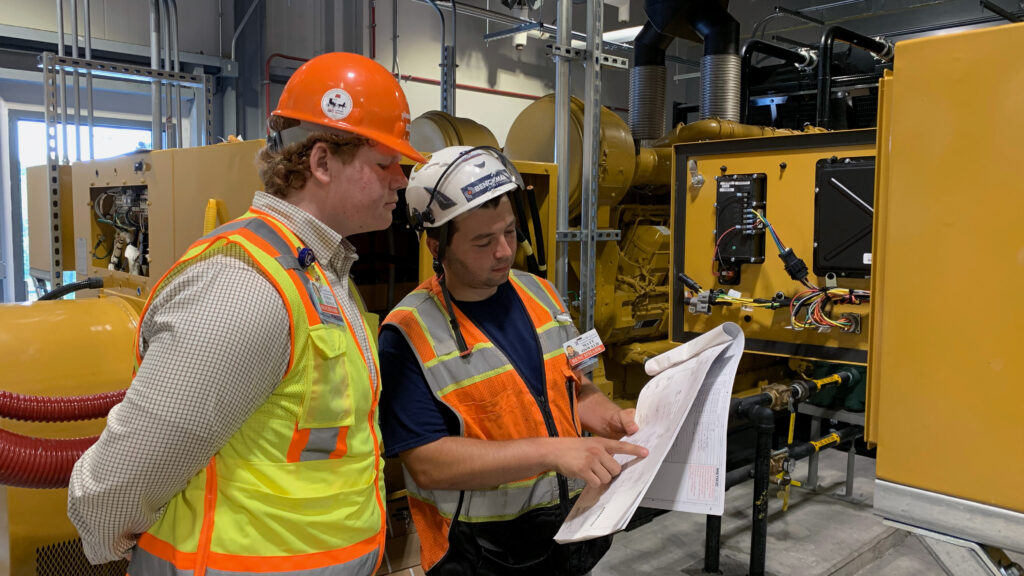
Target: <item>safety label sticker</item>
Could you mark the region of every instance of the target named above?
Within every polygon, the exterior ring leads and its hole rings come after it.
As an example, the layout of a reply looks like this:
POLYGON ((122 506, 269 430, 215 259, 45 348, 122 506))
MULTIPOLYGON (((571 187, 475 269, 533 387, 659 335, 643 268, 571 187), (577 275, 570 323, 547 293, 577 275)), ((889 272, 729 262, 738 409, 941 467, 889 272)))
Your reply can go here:
POLYGON ((321 101, 321 107, 324 114, 329 118, 336 120, 341 120, 348 116, 352 111, 352 107, 353 103, 351 95, 346 91, 342 89, 331 89, 324 94, 321 101))

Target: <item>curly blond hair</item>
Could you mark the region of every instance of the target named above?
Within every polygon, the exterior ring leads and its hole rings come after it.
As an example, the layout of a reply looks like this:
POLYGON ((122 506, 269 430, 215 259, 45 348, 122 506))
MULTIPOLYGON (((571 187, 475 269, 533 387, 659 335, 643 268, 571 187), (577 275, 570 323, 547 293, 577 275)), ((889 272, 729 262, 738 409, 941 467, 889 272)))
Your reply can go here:
POLYGON ((272 150, 270 146, 264 146, 257 155, 258 171, 266 192, 280 198, 286 198, 292 190, 302 189, 311 175, 309 164, 310 154, 315 144, 322 141, 327 147, 329 152, 344 164, 348 164, 363 147, 371 144, 370 140, 364 137, 349 133, 318 132, 309 135, 304 141, 288 145, 279 150, 272 150))

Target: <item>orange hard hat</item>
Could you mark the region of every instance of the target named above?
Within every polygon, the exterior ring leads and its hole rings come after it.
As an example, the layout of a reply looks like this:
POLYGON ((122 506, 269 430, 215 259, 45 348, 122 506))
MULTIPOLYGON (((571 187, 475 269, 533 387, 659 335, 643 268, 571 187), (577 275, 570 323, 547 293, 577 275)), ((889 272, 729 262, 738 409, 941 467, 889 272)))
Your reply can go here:
POLYGON ((271 115, 314 124, 358 134, 390 148, 417 162, 426 162, 425 158, 412 147, 409 141, 410 112, 406 98, 396 78, 377 62, 358 54, 334 52, 318 56, 308 61, 295 71, 283 89, 277 108, 271 115))

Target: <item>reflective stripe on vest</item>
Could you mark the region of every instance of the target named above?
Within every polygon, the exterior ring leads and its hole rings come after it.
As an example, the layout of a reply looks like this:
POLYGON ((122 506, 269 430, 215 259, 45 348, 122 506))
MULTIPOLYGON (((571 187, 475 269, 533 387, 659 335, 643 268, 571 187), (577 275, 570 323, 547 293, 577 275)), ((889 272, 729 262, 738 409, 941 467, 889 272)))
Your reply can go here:
MULTIPOLYGON (((400 329, 416 354, 425 378, 435 397, 450 407, 459 418, 461 435, 491 440, 507 440, 530 437, 548 436, 541 410, 507 357, 456 307, 456 316, 472 352, 468 357, 459 355, 440 296, 436 278, 431 278, 404 299, 384 322, 400 329), (530 402, 522 408, 533 411, 529 414, 474 414, 453 397, 498 378, 515 382, 515 390, 530 402), (492 421, 490 426, 478 426, 481 415, 492 421)), ((578 436, 578 417, 575 412, 573 391, 566 388, 575 378, 566 360, 562 344, 576 333, 568 317, 558 318, 565 312, 544 281, 530 274, 513 270, 510 279, 525 307, 538 336, 544 360, 548 401, 559 436, 578 436)), ((559 499, 557 478, 553 471, 513 482, 488 490, 466 491, 458 520, 469 522, 497 521, 513 518, 531 509, 556 503, 559 499)), ((456 512, 460 491, 420 489, 406 473, 407 488, 414 497, 431 506, 443 517, 451 519, 456 512)), ((581 480, 569 479, 570 490, 575 493, 585 485, 581 480)))
MULTIPOLYGON (((303 564, 292 557, 274 559, 260 558, 255 560, 261 564, 248 571, 239 571, 238 567, 254 560, 247 559, 213 557, 205 570, 205 576, 242 576, 272 573, 276 576, 364 576, 372 574, 380 559, 380 550, 375 549, 367 554, 345 562, 334 563, 327 566, 304 568, 295 568, 296 564, 303 564), (217 568, 221 565, 231 568, 217 568)), ((125 576, 199 576, 195 570, 177 568, 171 563, 141 548, 135 548, 125 576)))
POLYGON ((331 286, 318 264, 302 270, 295 253, 302 242, 271 215, 252 210, 196 242, 156 285, 143 311, 143 316, 168 277, 232 242, 243 249, 280 294, 290 318, 292 343, 288 369, 282 382, 202 471, 171 499, 159 521, 141 536, 128 572, 140 574, 328 574, 370 576, 380 562, 385 532, 380 435, 376 420, 379 383, 370 381, 369 363, 377 364, 375 356, 366 358, 347 316, 343 325, 320 315, 313 282, 331 286))

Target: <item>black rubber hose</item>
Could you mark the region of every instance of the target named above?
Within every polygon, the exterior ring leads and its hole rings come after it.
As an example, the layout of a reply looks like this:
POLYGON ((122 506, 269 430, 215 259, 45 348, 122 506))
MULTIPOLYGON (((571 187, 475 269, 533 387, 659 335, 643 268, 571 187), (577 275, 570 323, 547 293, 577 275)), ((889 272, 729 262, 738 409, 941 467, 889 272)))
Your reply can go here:
POLYGON ((95 277, 91 277, 84 280, 71 283, 60 286, 43 295, 38 298, 39 301, 54 300, 62 299, 65 295, 81 290, 88 289, 98 289, 103 287, 103 282, 102 278, 95 277))

